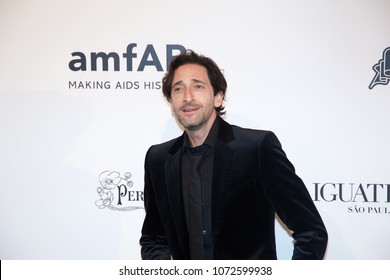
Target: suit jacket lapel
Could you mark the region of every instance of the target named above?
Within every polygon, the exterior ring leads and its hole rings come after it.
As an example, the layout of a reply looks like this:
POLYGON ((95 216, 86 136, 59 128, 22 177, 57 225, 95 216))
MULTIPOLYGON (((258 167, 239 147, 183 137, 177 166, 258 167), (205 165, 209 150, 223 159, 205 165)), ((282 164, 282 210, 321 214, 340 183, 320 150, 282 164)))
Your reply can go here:
POLYGON ((179 172, 181 169, 181 156, 180 149, 182 141, 180 137, 179 139, 170 151, 172 157, 166 161, 165 165, 166 179, 167 188, 169 201, 170 206, 176 233, 181 248, 185 258, 189 258, 185 255, 189 252, 188 245, 188 237, 186 224, 185 217, 184 207, 181 184, 181 173, 179 172))
POLYGON ((220 225, 222 221, 224 213, 225 200, 228 184, 230 180, 231 167, 234 151, 226 144, 231 141, 234 140, 234 136, 232 128, 229 124, 222 120, 219 130, 219 135, 218 142, 215 149, 214 158, 214 163, 212 191, 212 210, 213 232, 214 237, 219 235, 220 225))

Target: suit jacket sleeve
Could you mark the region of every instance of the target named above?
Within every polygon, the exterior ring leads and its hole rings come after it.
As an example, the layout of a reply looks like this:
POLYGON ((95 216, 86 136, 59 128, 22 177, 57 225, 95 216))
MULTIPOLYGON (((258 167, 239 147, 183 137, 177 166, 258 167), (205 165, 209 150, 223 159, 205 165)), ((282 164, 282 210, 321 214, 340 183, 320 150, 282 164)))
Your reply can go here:
POLYGON ((288 228, 293 231, 294 245, 294 249, 292 259, 323 259, 325 252, 328 238, 325 226, 302 180, 295 174, 295 170, 293 166, 287 158, 278 139, 273 133, 269 133, 264 141, 260 150, 260 167, 264 180, 265 189, 270 202, 278 215, 288 228))
POLYGON ((157 183, 151 179, 152 172, 150 169, 150 152, 152 148, 150 148, 146 155, 145 161, 144 200, 145 210, 146 214, 144 222, 142 229, 142 233, 140 241, 141 249, 141 255, 142 259, 171 259, 170 252, 164 231, 155 199, 155 192, 153 183, 157 183))

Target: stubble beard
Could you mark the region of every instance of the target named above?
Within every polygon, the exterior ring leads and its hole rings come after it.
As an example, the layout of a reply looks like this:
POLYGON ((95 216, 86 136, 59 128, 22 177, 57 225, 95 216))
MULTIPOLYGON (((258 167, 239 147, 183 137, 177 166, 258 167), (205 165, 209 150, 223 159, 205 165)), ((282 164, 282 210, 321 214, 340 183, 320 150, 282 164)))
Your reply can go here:
POLYGON ((191 119, 189 120, 184 116, 176 116, 177 119, 182 126, 186 129, 191 131, 195 131, 201 128, 206 121, 203 115, 203 114, 199 116, 195 116, 195 117, 192 121, 191 119))
POLYGON ((198 109, 200 110, 200 111, 198 115, 191 116, 190 118, 180 115, 180 111, 175 111, 175 116, 177 120, 184 128, 185 129, 191 131, 196 131, 203 127, 211 117, 212 115, 212 110, 214 110, 214 108, 210 108, 205 110, 204 112, 204 107, 202 107, 198 109))

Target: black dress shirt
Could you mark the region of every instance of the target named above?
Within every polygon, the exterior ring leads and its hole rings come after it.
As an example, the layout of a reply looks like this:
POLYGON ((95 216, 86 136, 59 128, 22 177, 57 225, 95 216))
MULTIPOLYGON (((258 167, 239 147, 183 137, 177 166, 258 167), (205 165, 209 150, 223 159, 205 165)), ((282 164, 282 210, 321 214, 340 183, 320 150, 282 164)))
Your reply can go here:
POLYGON ((190 147, 188 136, 185 134, 183 151, 182 156, 182 182, 183 196, 189 241, 190 253, 191 259, 213 259, 213 243, 211 214, 212 188, 212 183, 213 165, 215 144, 217 140, 219 125, 219 119, 217 118, 212 127, 205 141, 202 145, 195 147, 190 147))

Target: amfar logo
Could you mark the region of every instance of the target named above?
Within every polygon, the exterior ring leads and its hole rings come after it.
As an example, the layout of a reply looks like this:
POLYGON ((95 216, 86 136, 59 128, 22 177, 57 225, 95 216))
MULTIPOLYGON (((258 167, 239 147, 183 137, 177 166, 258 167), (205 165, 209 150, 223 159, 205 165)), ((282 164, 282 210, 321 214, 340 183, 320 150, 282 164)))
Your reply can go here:
POLYGON ((104 171, 99 175, 99 179, 100 185, 97 189, 97 192, 100 197, 101 198, 94 203, 100 209, 107 209, 119 211, 132 211, 138 209, 143 209, 143 207, 131 205, 124 206, 124 204, 131 204, 135 202, 141 202, 144 200, 143 191, 132 190, 134 184, 131 179, 132 175, 128 172, 121 176, 119 172, 115 171, 104 171))
POLYGON ((384 50, 383 54, 382 59, 379 60, 377 64, 376 64, 371 68, 375 71, 375 75, 369 86, 369 89, 373 89, 376 85, 380 84, 382 85, 386 85, 389 83, 390 79, 390 47, 389 47, 384 50))
MULTIPOLYGON (((107 52, 91 52, 88 56, 82 52, 73 52, 71 54, 73 58, 69 63, 69 69, 73 71, 85 71, 89 70, 94 71, 98 71, 98 68, 104 71, 109 71, 109 62, 112 61, 114 71, 120 71, 122 67, 121 58, 120 54, 113 52, 105 53, 107 52), (101 67, 98 67, 99 63, 101 67)), ((153 67, 159 72, 164 71, 161 61, 153 45, 152 44, 148 44, 142 53, 142 57, 138 65, 134 65, 134 59, 138 57, 138 51, 136 51, 137 45, 136 43, 132 43, 127 46, 126 51, 121 55, 124 58, 126 71, 134 71, 135 68, 138 73, 144 71, 146 66, 153 67)), ((165 49, 166 65, 166 69, 167 69, 175 53, 183 52, 186 50, 184 46, 177 44, 167 44, 165 49)))
POLYGON ((131 93, 140 92, 160 92, 162 85, 160 72, 164 71, 163 64, 166 70, 174 56, 186 50, 185 47, 179 44, 166 44, 163 48, 159 45, 157 49, 153 44, 147 44, 145 48, 139 48, 136 42, 127 45, 126 49, 124 53, 98 51, 89 53, 77 51, 71 53, 72 57, 68 64, 69 69, 73 72, 72 76, 73 80, 68 80, 68 89, 73 92, 90 90, 97 91, 110 91, 131 93), (122 80, 115 79, 116 76, 109 74, 103 76, 99 75, 100 79, 96 79, 95 73, 99 71, 107 72, 110 71, 121 71, 121 69, 133 73, 133 75, 128 75, 128 79, 122 80), (165 48, 165 52, 160 50, 165 48), (165 57, 165 66, 163 61, 165 57))

